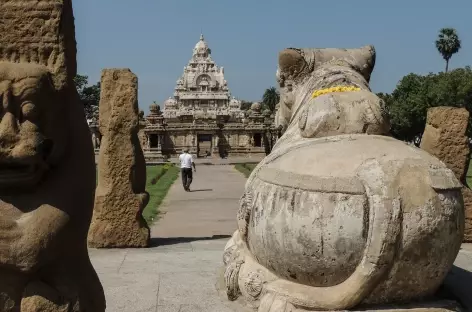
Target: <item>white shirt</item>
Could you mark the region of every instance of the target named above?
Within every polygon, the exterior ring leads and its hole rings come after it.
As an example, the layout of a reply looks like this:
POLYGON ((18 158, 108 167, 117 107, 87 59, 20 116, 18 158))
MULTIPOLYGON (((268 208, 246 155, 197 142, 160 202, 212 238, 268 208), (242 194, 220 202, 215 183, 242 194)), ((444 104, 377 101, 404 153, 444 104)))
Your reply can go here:
POLYGON ((181 168, 192 168, 193 158, 191 154, 187 153, 184 153, 180 155, 179 158, 181 164, 181 168))

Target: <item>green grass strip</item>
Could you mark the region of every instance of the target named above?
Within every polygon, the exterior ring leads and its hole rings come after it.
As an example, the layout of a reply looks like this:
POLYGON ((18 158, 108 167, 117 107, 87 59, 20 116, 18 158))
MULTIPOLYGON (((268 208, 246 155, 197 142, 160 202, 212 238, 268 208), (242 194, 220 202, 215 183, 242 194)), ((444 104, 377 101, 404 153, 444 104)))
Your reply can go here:
POLYGON ((148 167, 147 175, 148 174, 146 189, 150 196, 150 199, 148 204, 145 208, 143 212, 143 216, 149 226, 158 219, 159 211, 159 207, 167 194, 170 188, 177 178, 179 174, 179 170, 177 167, 169 165, 165 165, 163 166, 156 166, 148 167))
POLYGON ((247 178, 249 177, 252 171, 256 166, 256 164, 236 164, 235 167, 235 169, 239 171, 247 178))

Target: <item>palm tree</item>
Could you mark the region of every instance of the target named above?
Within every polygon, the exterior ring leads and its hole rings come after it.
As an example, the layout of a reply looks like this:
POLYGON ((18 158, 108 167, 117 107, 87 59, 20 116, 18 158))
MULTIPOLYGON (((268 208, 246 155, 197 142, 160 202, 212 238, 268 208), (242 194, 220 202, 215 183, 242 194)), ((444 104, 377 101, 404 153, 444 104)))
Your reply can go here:
POLYGON ((455 29, 453 28, 442 28, 439 32, 438 38, 435 43, 439 53, 441 54, 443 58, 446 62, 446 67, 445 72, 448 72, 449 61, 453 54, 457 53, 461 47, 461 42, 455 29))
POLYGON ((271 87, 267 89, 266 89, 263 95, 262 104, 272 112, 274 112, 276 106, 279 102, 280 101, 280 97, 279 93, 275 87, 271 87))

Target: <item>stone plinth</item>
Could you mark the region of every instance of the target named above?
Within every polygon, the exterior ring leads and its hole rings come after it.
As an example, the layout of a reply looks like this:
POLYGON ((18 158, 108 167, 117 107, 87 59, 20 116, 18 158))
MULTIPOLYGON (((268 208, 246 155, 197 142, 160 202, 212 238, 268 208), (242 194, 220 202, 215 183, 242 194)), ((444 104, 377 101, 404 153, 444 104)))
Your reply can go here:
POLYGON ((91 136, 84 114, 83 104, 79 100, 73 81, 76 71, 76 49, 72 5, 70 0, 26 0, 18 1, 0 0, 0 96, 3 106, 0 123, 0 312, 18 312, 45 311, 52 312, 75 311, 105 312, 105 300, 102 286, 90 262, 86 245, 87 234, 92 214, 95 186, 95 168, 91 136))
POLYGON ((122 247, 144 247, 148 246, 150 235, 149 228, 141 214, 148 201, 149 197, 145 190, 146 176, 145 160, 138 136, 139 126, 138 97, 138 78, 128 69, 107 69, 102 72, 101 84, 100 113, 100 132, 102 136, 98 165, 98 184, 96 192, 95 207, 88 238, 89 247, 105 248, 122 247))
POLYGON ((466 176, 468 169, 470 152, 468 138, 465 134, 467 129, 469 117, 469 113, 465 108, 443 107, 436 107, 428 110, 426 127, 422 139, 420 147, 441 160, 454 172, 456 176, 465 186, 463 192, 465 212, 465 227, 464 242, 472 242, 472 192, 468 187, 466 181, 466 176))

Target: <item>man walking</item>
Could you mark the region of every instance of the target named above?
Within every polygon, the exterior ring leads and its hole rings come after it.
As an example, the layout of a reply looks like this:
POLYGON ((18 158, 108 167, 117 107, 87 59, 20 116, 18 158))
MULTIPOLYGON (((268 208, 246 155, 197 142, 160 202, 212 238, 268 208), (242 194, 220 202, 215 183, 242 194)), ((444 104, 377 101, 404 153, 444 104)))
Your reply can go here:
POLYGON ((193 160, 193 156, 189 153, 187 147, 179 157, 180 162, 181 166, 181 173, 183 186, 185 190, 185 191, 189 192, 190 190, 190 186, 192 182, 193 178, 192 169, 193 166, 195 173, 196 169, 195 164, 193 160))

